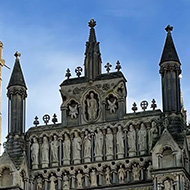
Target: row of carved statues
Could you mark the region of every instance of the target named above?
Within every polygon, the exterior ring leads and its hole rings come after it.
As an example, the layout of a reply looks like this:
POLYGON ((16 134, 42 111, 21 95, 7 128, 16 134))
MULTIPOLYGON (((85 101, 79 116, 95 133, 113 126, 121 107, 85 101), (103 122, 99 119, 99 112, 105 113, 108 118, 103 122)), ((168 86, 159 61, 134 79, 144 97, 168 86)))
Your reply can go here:
POLYGON ((40 190, 44 189, 51 190, 55 190, 59 189, 61 190, 78 189, 82 189, 86 187, 109 186, 109 185, 118 184, 130 183, 131 182, 143 180, 152 180, 151 174, 151 170, 152 166, 150 161, 148 164, 145 168, 141 166, 137 163, 133 163, 130 168, 124 168, 126 167, 122 164, 117 165, 119 166, 113 168, 109 166, 87 169, 89 168, 79 169, 75 169, 73 168, 69 171, 65 171, 61 172, 61 171, 56 172, 56 174, 52 172, 43 174, 44 175, 37 173, 32 182, 32 186, 31 190, 35 190, 33 189, 40 190))
POLYGON ((50 138, 45 135, 38 139, 35 135, 31 139, 30 152, 31 163, 32 169, 45 168, 51 166, 65 165, 85 163, 89 163, 89 162, 106 160, 121 159, 125 157, 129 157, 140 156, 149 154, 153 144, 153 139, 159 135, 157 126, 154 120, 151 127, 148 131, 144 123, 140 123, 140 128, 137 130, 131 123, 128 130, 123 129, 121 125, 118 125, 118 127, 113 129, 111 127, 107 127, 104 131, 97 127, 93 133, 86 129, 84 132, 74 131, 71 135, 66 132, 64 133, 63 137, 55 134, 50 138))

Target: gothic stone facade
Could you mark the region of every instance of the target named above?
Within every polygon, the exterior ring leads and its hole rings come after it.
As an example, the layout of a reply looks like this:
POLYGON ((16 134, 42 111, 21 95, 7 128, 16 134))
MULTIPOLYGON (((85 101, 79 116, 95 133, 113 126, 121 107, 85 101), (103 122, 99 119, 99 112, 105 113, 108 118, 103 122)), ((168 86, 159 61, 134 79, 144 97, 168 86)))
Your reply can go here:
POLYGON ((26 90, 27 90, 20 64, 19 53, 15 53, 16 58, 14 67, 7 90, 7 94, 9 102, 9 121, 7 141, 5 145, 5 150, 3 154, 0 158, 0 189, 14 190, 18 189, 29 190, 59 190, 82 189, 104 189, 109 190, 113 189, 124 190, 190 190, 190 184, 189 146, 190 138, 189 128, 186 123, 186 114, 181 99, 180 81, 181 65, 171 35, 172 27, 166 27, 167 35, 160 63, 160 71, 162 83, 162 89, 163 111, 156 109, 156 105, 155 100, 152 101, 151 110, 147 110, 147 102, 143 101, 141 104, 143 111, 138 111, 135 102, 132 109, 134 113, 126 113, 126 99, 127 93, 126 84, 126 80, 121 71, 121 67, 118 61, 116 65, 116 72, 110 72, 110 64, 105 65, 107 73, 103 74, 101 70, 102 66, 101 55, 95 33, 95 28, 96 23, 93 19, 89 22, 90 34, 86 46, 84 65, 85 76, 81 76, 81 66, 76 69, 77 78, 71 78, 69 68, 66 74, 67 79, 62 82, 60 86, 60 91, 62 99, 61 109, 62 123, 57 123, 56 114, 52 120, 52 124, 49 124, 50 117, 46 114, 43 118, 46 125, 39 125, 37 116, 34 122, 34 126, 25 132, 24 124, 25 116, 25 102, 27 95, 26 90))

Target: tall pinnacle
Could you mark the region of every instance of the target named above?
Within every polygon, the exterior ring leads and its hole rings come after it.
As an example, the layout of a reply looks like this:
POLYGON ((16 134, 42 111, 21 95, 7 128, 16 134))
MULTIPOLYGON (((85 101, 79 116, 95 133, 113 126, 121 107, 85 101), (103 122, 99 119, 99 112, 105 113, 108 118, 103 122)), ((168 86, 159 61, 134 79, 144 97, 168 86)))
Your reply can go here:
POLYGON ((19 59, 21 55, 18 51, 14 54, 15 58, 16 56, 15 63, 11 76, 7 89, 8 88, 11 86, 16 86, 16 85, 24 87, 27 89, 24 78, 20 64, 20 63, 19 59))
POLYGON ((88 25, 90 28, 89 42, 96 42, 96 38, 95 31, 94 27, 96 26, 96 21, 93 19, 91 19, 88 24, 88 25))
POLYGON ((180 63, 180 61, 177 54, 174 43, 172 37, 171 32, 173 29, 173 27, 169 25, 165 28, 165 29, 167 33, 167 35, 164 47, 161 58, 160 63, 160 64, 167 61, 175 61, 179 63, 180 63))
POLYGON ((94 27, 96 26, 96 21, 93 19, 92 18, 88 24, 88 25, 90 28, 89 40, 86 43, 85 60, 84 59, 85 73, 85 77, 89 80, 94 80, 97 76, 101 74, 101 54, 99 48, 99 42, 96 41, 96 36, 94 27))

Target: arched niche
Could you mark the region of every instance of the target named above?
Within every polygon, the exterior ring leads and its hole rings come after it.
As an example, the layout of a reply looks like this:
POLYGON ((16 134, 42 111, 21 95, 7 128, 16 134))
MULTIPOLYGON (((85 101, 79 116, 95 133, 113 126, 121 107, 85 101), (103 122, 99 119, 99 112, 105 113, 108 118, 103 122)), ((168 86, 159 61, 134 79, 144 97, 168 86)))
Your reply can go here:
POLYGON ((99 95, 93 90, 91 90, 85 95, 84 100, 84 110, 83 110, 85 114, 84 113, 85 119, 86 121, 90 122, 94 122, 99 118, 100 114, 100 102, 99 95))
POLYGON ((0 181, 0 185, 3 187, 8 187, 12 186, 13 182, 12 172, 11 172, 10 168, 7 168, 7 167, 3 169, 1 174, 0 181))
POLYGON ((175 161, 175 157, 174 159, 175 154, 173 154, 173 152, 171 148, 170 147, 166 147, 166 149, 165 147, 162 153, 162 168, 167 168, 174 167, 175 161))

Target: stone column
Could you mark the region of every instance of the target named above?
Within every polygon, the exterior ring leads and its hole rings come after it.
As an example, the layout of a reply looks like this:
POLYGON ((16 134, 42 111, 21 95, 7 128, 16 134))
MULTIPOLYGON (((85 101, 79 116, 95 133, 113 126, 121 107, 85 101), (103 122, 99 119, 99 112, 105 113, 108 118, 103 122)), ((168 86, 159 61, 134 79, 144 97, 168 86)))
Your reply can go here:
POLYGON ((94 158, 94 145, 95 141, 94 143, 95 139, 94 141, 94 135, 95 135, 93 131, 91 134, 91 155, 92 163, 95 159, 94 158))
POLYGON ((38 168, 41 168, 42 164, 41 161, 42 163, 41 157, 42 159, 42 138, 40 138, 38 139, 39 143, 39 163, 38 168))
POLYGON ((82 117, 81 104, 78 104, 79 113, 78 116, 79 121, 79 125, 81 125, 82 121, 82 117))
POLYGON ((59 156, 58 161, 59 159, 59 164, 61 167, 62 163, 62 142, 63 138, 61 136, 58 138, 59 144, 59 156))
POLYGON ((127 154, 128 150, 127 152, 128 149, 127 144, 127 130, 128 129, 124 128, 124 157, 125 157, 129 156, 127 154))
POLYGON ((105 139, 106 131, 107 130, 103 129, 103 160, 106 160, 106 143, 105 139))
POLYGON ((103 121, 105 121, 105 117, 106 109, 106 101, 104 101, 106 100, 102 101, 102 117, 103 121))
POLYGON ((113 130, 113 158, 116 159, 117 155, 116 157, 117 153, 117 143, 116 136, 117 130, 115 127, 113 130))
POLYGON ((67 126, 67 107, 65 106, 61 106, 62 116, 62 122, 63 126, 67 126))

